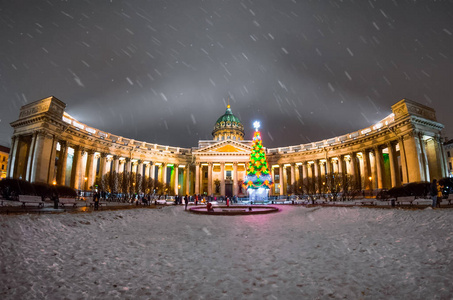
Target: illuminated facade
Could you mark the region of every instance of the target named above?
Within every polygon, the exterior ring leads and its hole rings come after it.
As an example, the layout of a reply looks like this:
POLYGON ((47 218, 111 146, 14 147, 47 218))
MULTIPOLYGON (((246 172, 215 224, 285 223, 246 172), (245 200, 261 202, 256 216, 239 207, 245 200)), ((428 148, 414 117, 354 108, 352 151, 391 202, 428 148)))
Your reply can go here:
POLYGON ((0 146, 0 180, 7 177, 7 168, 9 153, 10 149, 6 147, 2 146, 0 146))
MULTIPOLYGON (((184 148, 138 141, 108 133, 79 122, 65 112, 66 104, 54 97, 49 97, 26 105, 21 108, 18 120, 11 123, 14 133, 12 137, 11 157, 6 176, 36 182, 56 183, 70 186, 76 189, 89 189, 97 179, 110 172, 133 172, 169 184, 175 194, 201 194, 240 195, 246 193, 241 184, 246 177, 246 165, 249 161, 252 142, 244 139, 243 127, 228 105, 227 112, 214 124, 213 140, 199 141, 196 148, 184 148)), ((433 109, 405 98, 392 106, 393 113, 377 124, 355 132, 313 143, 265 149, 274 184, 271 194, 283 195, 289 193, 294 182, 303 182, 309 185, 319 186, 323 176, 337 174, 350 176, 358 189, 369 190, 389 188, 410 182, 426 181, 447 176, 446 156, 441 141, 442 124, 438 123, 433 109)))
POLYGON ((446 141, 444 144, 444 150, 446 154, 447 161, 448 175, 449 177, 453 177, 453 138, 452 140, 446 141))

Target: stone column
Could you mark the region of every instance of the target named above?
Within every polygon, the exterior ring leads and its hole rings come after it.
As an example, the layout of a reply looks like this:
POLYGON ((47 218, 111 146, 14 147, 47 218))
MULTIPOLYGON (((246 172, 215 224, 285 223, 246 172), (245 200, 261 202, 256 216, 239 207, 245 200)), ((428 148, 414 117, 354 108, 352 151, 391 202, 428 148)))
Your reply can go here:
POLYGON ((378 189, 382 189, 383 187, 383 162, 381 150, 379 146, 374 148, 376 165, 377 177, 378 189))
POLYGON ((119 159, 118 164, 118 173, 125 173, 125 159, 119 159))
POLYGON ((354 181, 356 181, 356 155, 355 153, 351 153, 350 155, 350 159, 349 164, 350 162, 350 167, 349 169, 351 173, 352 178, 353 176, 354 181))
POLYGON ((213 167, 212 162, 209 162, 208 165, 208 194, 209 196, 212 195, 212 165, 213 167))
POLYGON ((154 180, 155 178, 155 166, 154 162, 150 162, 150 164, 149 177, 154 180))
POLYGON ((293 186, 293 193, 294 191, 295 186, 296 188, 297 182, 295 182, 295 163, 291 163, 290 165, 291 179, 290 185, 293 186))
POLYGON ((223 196, 225 196, 225 163, 223 162, 221 162, 221 177, 220 194, 223 196))
POLYGON ((439 136, 437 140, 437 144, 439 148, 440 154, 441 173, 442 172, 440 177, 448 177, 449 175, 449 170, 447 162, 448 159, 447 158, 444 147, 443 146, 442 138, 439 136))
POLYGON ((421 171, 421 163, 419 158, 420 148, 415 132, 411 132, 411 133, 404 137, 404 142, 403 142, 405 149, 406 160, 408 172, 408 182, 416 182, 422 180, 421 171))
POLYGON ((368 178, 371 177, 370 164, 370 160, 368 150, 367 151, 366 149, 362 151, 363 157, 362 156, 363 162, 363 169, 364 173, 363 175, 364 179, 364 183, 363 185, 364 189, 371 190, 372 190, 371 180, 368 178))
POLYGON ((115 173, 119 173, 119 157, 116 155, 114 155, 113 158, 112 167, 112 171, 117 172, 115 173))
POLYGON ((315 188, 317 192, 320 192, 321 190, 321 182, 319 166, 319 161, 317 160, 315 160, 313 165, 314 171, 314 176, 315 188))
POLYGON ((131 173, 132 171, 132 163, 130 158, 126 158, 125 161, 124 168, 123 172, 125 173, 126 172, 131 173))
POLYGON ((57 181, 60 185, 65 185, 66 172, 68 152, 69 150, 69 144, 65 142, 66 143, 60 143, 61 146, 60 151, 62 151, 61 155, 60 156, 61 160, 59 163, 59 167, 60 171, 59 173, 59 177, 57 181))
POLYGON ((188 163, 185 167, 184 171, 185 181, 185 193, 186 195, 190 195, 190 166, 188 163))
POLYGON ((430 182, 430 173, 429 171, 427 153, 425 147, 425 142, 424 144, 422 133, 418 133, 415 137, 420 146, 421 156, 420 154, 421 164, 421 180, 424 181, 430 182))
POLYGON ((27 161, 26 177, 25 180, 30 181, 31 173, 32 168, 33 156, 35 150, 36 134, 37 136, 36 132, 34 133, 33 133, 28 156, 27 161))
POLYGON ((102 180, 103 177, 106 173, 107 155, 107 153, 101 153, 100 156, 100 166, 99 171, 100 179, 102 180))
POLYGON ((74 147, 74 152, 71 176, 71 182, 70 186, 75 189, 81 189, 79 182, 80 178, 80 170, 81 164, 82 152, 83 148, 82 147, 78 145, 74 147))
POLYGON ((137 175, 138 167, 138 162, 136 161, 132 161, 131 159, 131 173, 135 173, 135 175, 137 175))
POLYGON ((322 176, 326 175, 326 166, 324 161, 319 161, 319 166, 320 172, 319 174, 322 178, 322 176))
POLYGON ((53 135, 52 137, 52 141, 50 151, 50 159, 48 167, 48 175, 47 182, 48 184, 52 184, 55 179, 56 181, 56 172, 55 168, 56 154, 57 138, 53 135))
POLYGON ((303 181, 303 185, 308 185, 308 169, 307 162, 303 162, 302 165, 302 173, 303 181))
POLYGON ((339 173, 338 168, 338 158, 332 158, 332 173, 339 173))
POLYGON ((179 183, 179 166, 178 164, 174 164, 173 166, 174 170, 174 189, 175 195, 179 195, 179 187, 178 189, 179 183))
POLYGON ((331 159, 329 158, 327 158, 326 163, 326 173, 327 175, 331 175, 332 173, 332 168, 331 159))
POLYGON ((195 166, 195 194, 200 194, 200 163, 197 162, 195 166))
POLYGON ((299 163, 300 164, 296 164, 296 167, 295 172, 296 170, 295 176, 295 180, 296 184, 298 184, 300 179, 301 179, 301 164, 299 163))
POLYGON ((280 191, 280 195, 283 196, 284 194, 284 180, 283 169, 283 165, 281 164, 279 164, 279 181, 280 191))
POLYGON ((338 173, 342 175, 344 178, 344 156, 340 155, 338 158, 338 173))
POLYGON ((11 148, 7 166, 7 174, 6 176, 10 178, 13 178, 14 173, 14 169, 17 152, 18 142, 19 142, 19 138, 13 135, 11 139, 11 148))
POLYGON ((275 177, 275 168, 271 166, 271 171, 272 177, 274 184, 272 192, 273 196, 275 193, 275 189, 277 185, 275 177))
POLYGON ((84 187, 87 191, 88 190, 93 186, 94 182, 94 159, 94 152, 93 150, 89 150, 88 149, 87 154, 88 155, 87 160, 86 175, 87 179, 86 186, 84 187))
POLYGON ((167 163, 162 163, 161 167, 162 169, 162 182, 165 186, 167 183, 167 163))
POLYGON ((142 176, 149 177, 150 163, 144 163, 145 167, 144 175, 142 176))
MULTIPOLYGON (((35 182, 39 181, 41 182, 45 182, 47 178, 47 172, 48 156, 44 155, 43 151, 46 140, 46 134, 42 131, 37 131, 36 134, 35 147, 33 155, 31 174, 30 178, 30 182, 35 182)), ((14 165, 14 161, 12 161, 11 166, 12 166, 10 172, 11 172, 10 177, 13 177, 14 165)), ((18 150, 13 150, 13 154, 18 150)), ((18 142, 18 138, 16 138, 16 143, 18 142)), ((17 144, 16 147, 17 149, 17 144)))
POLYGON ((238 194, 238 175, 237 166, 237 162, 234 162, 233 165, 233 194, 237 196, 238 194))
POLYGON ((401 186, 400 185, 399 173, 397 169, 397 164, 395 150, 394 145, 391 141, 387 144, 389 155, 390 167, 391 183, 391 187, 401 186))
POLYGON ((137 165, 137 174, 139 174, 142 178, 143 176, 143 167, 144 163, 143 160, 138 160, 137 165))

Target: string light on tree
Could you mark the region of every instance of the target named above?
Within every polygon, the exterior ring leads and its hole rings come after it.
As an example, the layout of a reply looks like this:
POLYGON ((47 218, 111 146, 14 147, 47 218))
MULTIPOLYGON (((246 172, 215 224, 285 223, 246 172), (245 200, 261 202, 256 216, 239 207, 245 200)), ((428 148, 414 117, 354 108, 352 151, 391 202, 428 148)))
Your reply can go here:
POLYGON ((252 145, 252 151, 250 155, 250 162, 247 169, 247 175, 244 182, 244 185, 247 189, 251 201, 256 201, 267 200, 268 196, 268 190, 272 187, 273 183, 269 170, 266 158, 265 150, 262 145, 261 135, 259 129, 260 125, 260 121, 256 121, 252 124, 255 129, 252 145))

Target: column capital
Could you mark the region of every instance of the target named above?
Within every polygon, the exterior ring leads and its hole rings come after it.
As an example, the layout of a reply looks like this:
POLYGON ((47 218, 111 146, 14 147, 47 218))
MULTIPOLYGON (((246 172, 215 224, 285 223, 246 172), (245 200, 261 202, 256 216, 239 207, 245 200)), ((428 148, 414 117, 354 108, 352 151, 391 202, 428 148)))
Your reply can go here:
POLYGON ((69 144, 66 140, 60 140, 58 141, 60 145, 60 147, 65 148, 70 145, 69 144))
POLYGON ((39 129, 35 131, 35 134, 40 136, 42 137, 47 136, 47 132, 46 131, 42 129, 39 129))
POLYGON ((107 157, 108 154, 104 152, 102 152, 101 151, 100 156, 103 158, 107 157))
POLYGON ((118 160, 119 158, 119 156, 117 155, 113 155, 113 160, 118 160))

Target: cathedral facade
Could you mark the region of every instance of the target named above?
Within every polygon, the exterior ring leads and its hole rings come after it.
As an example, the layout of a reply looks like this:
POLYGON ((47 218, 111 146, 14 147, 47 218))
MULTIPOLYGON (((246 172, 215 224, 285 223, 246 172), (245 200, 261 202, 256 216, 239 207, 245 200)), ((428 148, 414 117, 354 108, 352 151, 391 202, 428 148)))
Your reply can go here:
MULTIPOLYGON (((48 97, 20 107, 19 119, 10 124, 14 129, 11 144, 11 150, 7 170, 7 177, 23 179, 32 182, 42 182, 69 186, 79 190, 90 190, 97 180, 101 179, 107 174, 129 172, 164 183, 171 189, 164 192, 174 194, 241 195, 247 193, 242 187, 250 157, 252 141, 244 140, 244 127, 228 105, 225 113, 217 121, 212 132, 213 140, 200 140, 196 148, 185 148, 150 143, 119 136, 94 128, 75 119, 65 112, 66 104, 55 97, 48 97)), ((274 182, 271 195, 284 195, 295 192, 298 186, 312 187, 313 192, 319 191, 328 182, 335 185, 334 178, 348 178, 357 190, 376 190, 398 186, 411 182, 427 181, 447 176, 446 156, 442 145, 441 132, 443 125, 437 122, 435 112, 432 108, 404 98, 392 106, 393 113, 378 123, 358 131, 316 142, 298 145, 265 149, 274 182)))

